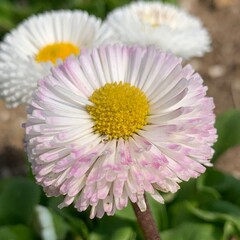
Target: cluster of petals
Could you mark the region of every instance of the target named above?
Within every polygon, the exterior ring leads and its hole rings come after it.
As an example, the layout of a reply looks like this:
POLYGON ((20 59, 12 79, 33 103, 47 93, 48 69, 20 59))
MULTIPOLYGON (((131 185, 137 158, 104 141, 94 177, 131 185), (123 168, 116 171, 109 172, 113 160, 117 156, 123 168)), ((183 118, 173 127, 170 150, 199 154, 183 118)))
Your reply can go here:
POLYGON ((114 32, 121 42, 128 44, 138 44, 143 46, 154 45, 165 51, 169 51, 181 57, 186 58, 197 56, 201 56, 210 50, 210 45, 211 41, 207 30, 202 26, 202 22, 196 17, 191 15, 174 5, 159 2, 149 2, 137 1, 116 9, 109 13, 106 21, 114 32))
POLYGON ((215 116, 213 112, 214 105, 212 98, 206 96, 207 87, 203 86, 203 81, 199 74, 194 72, 190 65, 182 67, 181 60, 170 53, 166 53, 154 47, 145 48, 134 46, 130 47, 118 45, 95 48, 84 51, 76 58, 69 58, 63 64, 51 69, 51 74, 40 80, 39 85, 28 108, 27 122, 24 126, 26 130, 25 144, 32 169, 38 183, 43 186, 45 192, 50 196, 66 196, 59 207, 63 207, 73 204, 78 211, 84 211, 91 206, 90 218, 101 217, 105 214, 112 215, 118 210, 125 208, 130 201, 137 204, 142 211, 147 210, 143 194, 148 193, 158 202, 164 202, 160 192, 176 192, 179 188, 179 183, 197 177, 205 171, 205 166, 211 166, 210 160, 213 154, 212 146, 216 139, 216 131, 214 127, 215 116), (146 125, 127 139, 118 139, 106 140, 106 136, 93 131, 94 122, 85 107, 90 104, 89 99, 93 92, 107 83, 119 83, 120 81, 130 84, 140 89, 147 97, 149 104, 149 112, 146 125))
MULTIPOLYGON (((138 1, 112 11, 104 22, 94 16, 88 15, 88 13, 78 10, 73 11, 67 10, 53 11, 31 16, 8 34, 5 37, 0 45, 0 98, 5 100, 7 107, 16 107, 23 103, 29 103, 33 92, 36 88, 37 84, 37 80, 50 73, 50 68, 54 65, 51 61, 45 62, 40 62, 36 61, 36 56, 41 49, 49 44, 65 42, 69 42, 78 47, 80 51, 84 48, 88 48, 97 47, 104 44, 119 42, 128 45, 133 45, 137 44, 143 46, 154 45, 165 51, 169 51, 181 57, 186 58, 197 56, 201 56, 206 52, 210 50, 210 38, 207 31, 202 25, 201 21, 197 18, 192 16, 175 6, 159 2, 144 2, 138 1)), ((60 63, 62 59, 58 59, 57 63, 60 63)))
MULTIPOLYGON (((35 58, 39 51, 41 49, 47 45, 55 43, 68 42, 78 47, 81 52, 81 48, 89 48, 96 47, 104 43, 111 42, 113 35, 107 26, 100 19, 90 15, 86 12, 78 10, 73 11, 67 10, 63 10, 59 11, 52 11, 37 15, 33 15, 23 22, 15 29, 6 35, 3 41, 0 45, 0 97, 4 99, 8 107, 15 107, 22 103, 26 103, 30 101, 32 93, 36 89, 38 80, 49 73, 53 63, 51 62, 37 62, 35 58)), ((58 62, 62 62, 60 58, 58 62)))

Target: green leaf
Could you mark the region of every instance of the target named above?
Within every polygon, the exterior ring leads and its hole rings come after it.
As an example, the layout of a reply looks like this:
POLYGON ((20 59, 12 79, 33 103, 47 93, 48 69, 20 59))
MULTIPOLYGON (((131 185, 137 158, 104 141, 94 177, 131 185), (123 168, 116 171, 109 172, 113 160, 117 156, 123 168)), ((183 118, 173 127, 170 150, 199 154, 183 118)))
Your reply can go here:
MULTIPOLYGON (((186 222, 199 222, 196 216, 193 215, 188 209, 186 205, 187 205, 187 202, 185 201, 178 202, 178 201, 176 202, 170 206, 169 205, 168 209, 169 225, 173 227, 179 226, 181 223, 186 222)), ((193 206, 195 203, 195 202, 191 202, 193 206)))
POLYGON ((82 10, 86 10, 89 14, 95 15, 97 17, 101 18, 105 18, 106 14, 106 5, 104 1, 97 1, 91 0, 93 1, 86 1, 86 0, 79 4, 80 3, 76 1, 78 4, 72 7, 77 8, 82 10))
POLYGON ((163 0, 163 2, 168 3, 169 3, 177 5, 178 1, 177 3, 177 0, 163 0))
POLYGON ((89 235, 89 231, 85 223, 82 219, 72 216, 68 215, 65 215, 65 218, 71 228, 72 232, 77 235, 82 237, 84 239, 88 239, 89 235))
POLYGON ((125 240, 131 240, 135 239, 134 236, 132 229, 129 227, 125 227, 117 229, 109 236, 105 235, 103 235, 98 233, 94 233, 90 235, 90 240, 114 240, 118 239, 125 240))
POLYGON ((23 225, 17 225, 13 226, 6 226, 0 227, 0 239, 3 240, 31 240, 36 239, 31 229, 30 228, 23 225))
POLYGON ((175 201, 182 202, 180 201, 191 200, 195 200, 196 198, 196 194, 197 190, 196 185, 196 179, 190 179, 188 182, 184 182, 180 183, 180 189, 175 196, 175 201))
POLYGON ((82 213, 77 212, 74 208, 70 206, 66 208, 60 209, 57 207, 63 200, 62 196, 57 198, 50 198, 48 204, 49 208, 54 212, 63 218, 66 223, 67 224, 68 224, 71 229, 71 232, 75 235, 81 236, 84 239, 88 239, 89 233, 89 231, 85 221, 82 218, 81 220, 82 214, 82 213))
POLYGON ((223 223, 228 222, 226 221, 231 222, 235 226, 239 233, 240 233, 240 208, 237 206, 231 203, 224 201, 216 200, 218 201, 213 201, 206 206, 206 209, 203 209, 197 208, 190 203, 188 204, 188 208, 191 213, 205 221, 216 222, 223 223))
POLYGON ((132 227, 130 222, 125 220, 125 221, 119 218, 115 217, 105 217, 97 222, 99 223, 98 227, 91 233, 89 240, 114 240, 118 239, 125 240, 132 240, 136 239, 136 231, 134 231, 132 227))
POLYGON ((33 216, 33 211, 35 207, 38 203, 40 198, 40 190, 38 186, 33 182, 27 179, 21 178, 13 178, 8 181, 4 181, 4 184, 1 185, 0 200, 0 224, 15 224, 22 223, 29 224, 33 216))
POLYGON ((231 110, 218 117, 216 121, 216 126, 218 134, 218 140, 214 146, 215 150, 215 155, 214 153, 213 161, 216 161, 220 155, 224 153, 226 150, 239 144, 240 144, 240 126, 239 122, 240 116, 240 111, 238 110, 231 110))
POLYGON ((161 234, 161 239, 164 240, 217 240, 221 239, 222 233, 221 235, 221 230, 214 226, 209 224, 204 224, 188 222, 185 222, 177 227, 163 232, 161 234))
POLYGON ((106 4, 108 8, 108 11, 112 10, 117 7, 121 7, 122 6, 130 3, 132 1, 130 0, 106 0, 106 4))
POLYGON ((128 206, 122 210, 117 210, 115 214, 115 216, 117 216, 121 218, 133 221, 136 221, 136 217, 133 209, 131 204, 128 204, 128 206))
POLYGON ((169 225, 172 226, 177 226, 183 222, 186 221, 192 222, 197 221, 197 218, 191 214, 187 208, 186 203, 190 202, 194 205, 198 205, 200 201, 205 201, 206 196, 208 199, 208 196, 200 193, 202 192, 198 190, 196 184, 196 179, 191 179, 190 181, 181 183, 181 189, 176 193, 175 198, 168 206, 168 213, 169 225))
POLYGON ((64 218, 52 210, 50 210, 50 211, 52 215, 55 231, 57 235, 57 239, 60 240, 64 240, 66 236, 68 231, 70 230, 70 226, 69 225, 64 219, 64 218))
POLYGON ((168 216, 166 206, 165 204, 161 204, 153 199, 150 195, 147 195, 147 199, 153 216, 159 230, 162 231, 168 228, 168 216))
POLYGON ((206 203, 210 201, 215 200, 220 198, 220 194, 214 189, 207 186, 206 187, 204 183, 203 185, 203 181, 201 178, 202 176, 200 178, 200 179, 191 179, 187 182, 183 182, 180 184, 181 188, 175 195, 175 197, 174 202, 189 201, 203 203, 201 204, 206 203))
MULTIPOLYGON (((206 180, 207 173, 206 173, 202 175, 197 179, 196 184, 197 190, 201 192, 205 197, 206 202, 210 201, 211 200, 215 200, 220 198, 221 196, 219 192, 214 188, 207 185, 205 180, 206 180), (209 196, 206 196, 207 195, 209 196)), ((207 172, 212 170, 210 170, 208 168, 207 172)))
POLYGON ((226 240, 233 239, 237 239, 238 234, 235 227, 233 223, 227 221, 224 225, 223 232, 223 238, 221 239, 226 240))
POLYGON ((240 184, 240 180, 235 178, 234 177, 224 173, 212 168, 213 169, 208 169, 206 173, 201 176, 198 180, 200 185, 210 188, 214 191, 221 194, 221 198, 225 200, 233 203, 239 206, 240 206, 240 187, 239 189, 240 184))

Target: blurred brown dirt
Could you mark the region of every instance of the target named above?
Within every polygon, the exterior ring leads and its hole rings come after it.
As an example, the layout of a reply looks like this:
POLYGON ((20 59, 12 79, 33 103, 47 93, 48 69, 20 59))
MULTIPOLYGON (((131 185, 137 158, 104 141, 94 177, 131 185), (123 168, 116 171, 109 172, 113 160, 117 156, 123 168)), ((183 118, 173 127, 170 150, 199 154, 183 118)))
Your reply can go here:
POLYGON ((21 126, 25 121, 25 117, 26 115, 25 110, 25 106, 21 106, 15 109, 9 109, 5 108, 4 102, 0 100, 0 177, 7 177, 11 175, 19 175, 25 173, 25 158, 26 160, 25 154, 23 150, 23 141, 24 131, 21 126))
MULTIPOLYGON (((209 31, 212 38, 212 52, 208 53, 202 58, 198 58, 194 59, 190 62, 194 67, 202 76, 206 84, 209 88, 208 95, 213 97, 215 102, 216 107, 215 112, 218 115, 232 108, 240 108, 240 18, 240 0, 180 0, 181 5, 188 11, 197 16, 203 21, 204 25, 209 31)), ((25 120, 25 106, 21 106, 15 109, 6 109, 3 101, 0 101, 0 178, 10 175, 15 175, 24 174, 25 170, 25 155, 23 151, 23 138, 24 132, 21 125, 25 120)), ((233 174, 238 177, 240 176, 240 149, 237 147, 226 152, 217 163, 216 167, 233 174)))
MULTIPOLYGON (((218 115, 230 109, 236 108, 240 110, 240 24, 240 0, 181 0, 182 6, 192 13, 199 17, 203 22, 204 26, 208 29, 212 39, 212 51, 201 58, 191 60, 191 62, 195 68, 202 76, 209 89, 208 95, 213 97, 216 107, 214 112, 218 115)), ((240 147, 234 147, 223 154, 216 164, 216 168, 231 174, 240 179, 240 147)))

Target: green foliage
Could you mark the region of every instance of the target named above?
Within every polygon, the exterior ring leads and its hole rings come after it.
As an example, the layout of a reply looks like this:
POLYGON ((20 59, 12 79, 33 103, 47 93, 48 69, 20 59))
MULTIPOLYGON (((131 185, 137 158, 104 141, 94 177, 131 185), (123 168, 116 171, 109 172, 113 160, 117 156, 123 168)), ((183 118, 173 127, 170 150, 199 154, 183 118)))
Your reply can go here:
POLYGON ((34 237, 36 237, 33 232, 29 227, 22 225, 12 225, 14 226, 9 225, 11 226, 6 226, 0 227, 0 239, 3 240, 30 240, 37 239, 34 237))
POLYGON ((239 185, 240 181, 237 179, 229 175, 223 173, 219 171, 213 169, 209 169, 206 174, 202 175, 198 180, 198 185, 201 185, 199 184, 200 182, 202 186, 206 187, 206 186, 212 191, 213 191, 219 195, 221 196, 215 199, 217 199, 222 198, 239 206, 240 206, 240 190, 239 185))
MULTIPOLYGON (((239 189, 240 181, 232 177, 210 168, 206 173, 196 180, 192 180, 181 185, 181 190, 176 194, 174 200, 167 205, 167 210, 170 228, 169 230, 163 232, 162 239, 170 239, 175 233, 180 239, 210 239, 208 240, 221 239, 228 240, 232 238, 240 239, 240 230, 239 226, 240 222, 240 206, 239 189), (194 228, 195 233, 195 237, 191 236, 191 232, 194 228), (201 230, 202 226, 206 234, 205 238, 201 230), (189 230, 189 234, 183 232, 187 229, 187 225, 189 230), (196 225, 196 227, 190 226, 190 222, 196 225)), ((177 237, 172 239, 178 239, 177 237)))
POLYGON ((214 227, 213 225, 204 223, 199 223, 185 222, 176 227, 176 228, 165 231, 161 233, 162 240, 212 240, 217 240, 221 239, 221 233, 220 229, 214 227))
POLYGON ((14 178, 7 181, 2 182, 0 190, 0 224, 29 224, 32 220, 33 215, 33 211, 35 207, 38 203, 40 198, 40 191, 38 187, 31 181, 27 179, 19 178, 14 178))
POLYGON ((240 111, 238 110, 231 110, 218 117, 216 122, 216 126, 218 133, 218 140, 215 145, 215 154, 213 160, 214 162, 223 153, 228 149, 232 147, 240 144, 240 126, 239 122, 240 116, 240 111))
POLYGON ((136 233, 133 228, 131 222, 115 217, 105 217, 98 222, 98 225, 96 229, 94 229, 90 236, 90 240, 114 240, 118 239, 125 240, 132 240, 136 239, 136 233))
POLYGON ((151 197, 152 196, 147 195, 147 199, 149 203, 153 216, 159 230, 161 231, 169 228, 169 224, 168 215, 167 211, 166 206, 165 204, 160 204, 151 197))
POLYGON ((63 217, 55 212, 56 211, 50 210, 50 214, 51 213, 54 225, 55 231, 57 235, 57 239, 62 240, 66 239, 67 234, 70 229, 70 225, 65 221, 63 217))
POLYGON ((92 226, 91 225, 90 223, 88 227, 86 224, 89 219, 89 216, 86 220, 82 214, 78 214, 78 212, 76 212, 76 210, 70 207, 62 209, 60 210, 57 206, 64 200, 61 198, 50 198, 47 204, 50 209, 61 217, 61 219, 64 219, 64 223, 70 227, 69 231, 72 234, 82 238, 80 239, 88 239, 89 233, 89 229, 87 228, 92 226))
POLYGON ((121 218, 133 221, 136 221, 136 217, 132 207, 129 203, 129 205, 127 207, 120 211, 116 211, 116 214, 115 215, 121 218))

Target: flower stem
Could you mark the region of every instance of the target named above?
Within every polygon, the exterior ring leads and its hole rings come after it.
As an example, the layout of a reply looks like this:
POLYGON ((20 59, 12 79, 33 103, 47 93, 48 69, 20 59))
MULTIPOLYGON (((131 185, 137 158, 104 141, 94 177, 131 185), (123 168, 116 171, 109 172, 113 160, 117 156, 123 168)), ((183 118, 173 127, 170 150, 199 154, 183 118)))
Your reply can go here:
POLYGON ((133 208, 137 218, 139 224, 144 234, 146 240, 160 240, 160 236, 155 222, 151 213, 149 205, 146 198, 145 199, 145 203, 146 201, 147 208, 145 212, 141 212, 141 211, 136 203, 132 203, 133 208))

